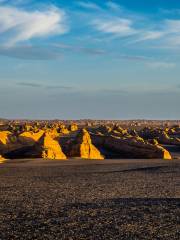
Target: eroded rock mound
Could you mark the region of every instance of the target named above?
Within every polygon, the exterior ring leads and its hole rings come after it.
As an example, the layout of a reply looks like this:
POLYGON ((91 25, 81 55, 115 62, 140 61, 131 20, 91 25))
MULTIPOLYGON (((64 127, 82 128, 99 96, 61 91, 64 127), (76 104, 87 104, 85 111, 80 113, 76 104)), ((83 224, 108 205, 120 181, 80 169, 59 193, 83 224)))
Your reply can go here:
POLYGON ((58 130, 60 134, 69 134, 69 131, 64 124, 62 124, 59 126, 59 130, 58 130))
POLYGON ((21 133, 18 137, 19 141, 24 145, 30 145, 34 144, 39 141, 42 136, 43 136, 44 132, 45 131, 41 130, 37 132, 35 132, 29 131, 21 133))
POLYGON ((0 134, 0 144, 3 145, 1 144, 5 145, 11 142, 10 137, 12 137, 12 133, 9 131, 1 131, 0 134))
POLYGON ((92 144, 91 138, 87 130, 86 129, 82 129, 73 143, 71 147, 69 155, 71 156, 69 157, 78 157, 86 159, 104 159, 104 158, 101 154, 99 150, 92 144))
POLYGON ((58 141, 54 139, 49 135, 48 134, 44 134, 44 135, 40 141, 41 147, 41 157, 45 159, 54 159, 65 160, 66 158, 65 154, 63 153, 60 145, 58 141))
POLYGON ((2 163, 6 161, 6 160, 1 154, 0 156, 0 163, 2 163))
POLYGON ((162 147, 158 145, 154 145, 143 141, 140 139, 136 138, 132 138, 124 139, 119 137, 113 136, 109 136, 93 135, 92 138, 95 145, 119 154, 119 158, 120 157, 137 158, 146 158, 151 159, 155 158, 164 159, 172 159, 171 155, 170 154, 167 150, 162 147))
POLYGON ((72 132, 79 130, 78 129, 78 125, 76 124, 72 124, 69 126, 69 130, 72 132))
POLYGON ((1 131, 0 134, 0 154, 4 155, 5 154, 8 152, 12 151, 21 147, 21 145, 18 141, 16 136, 12 133, 9 131, 1 131))
POLYGON ((160 144, 169 145, 175 145, 180 146, 180 138, 178 138, 178 133, 177 135, 175 134, 169 135, 173 132, 170 131, 170 129, 163 129, 159 128, 153 129, 149 127, 147 127, 145 128, 139 132, 140 136, 144 138, 145 139, 149 140, 156 139, 160 144))

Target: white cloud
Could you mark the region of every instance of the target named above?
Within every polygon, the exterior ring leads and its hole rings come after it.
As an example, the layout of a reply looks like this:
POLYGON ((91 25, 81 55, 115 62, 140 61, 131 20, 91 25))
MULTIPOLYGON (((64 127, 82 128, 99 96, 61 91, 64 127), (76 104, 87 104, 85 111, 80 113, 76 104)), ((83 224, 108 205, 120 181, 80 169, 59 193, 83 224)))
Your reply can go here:
POLYGON ((167 32, 174 33, 180 33, 180 20, 166 20, 165 23, 165 29, 167 32))
POLYGON ((151 62, 147 63, 147 66, 153 69, 171 69, 177 66, 176 65, 176 64, 172 62, 160 62, 156 61, 158 62, 151 62))
POLYGON ((170 47, 174 48, 175 46, 175 48, 180 46, 180 20, 165 20, 164 23, 164 31, 166 35, 164 40, 165 44, 166 47, 170 47))
POLYGON ((90 16, 92 19, 90 22, 96 31, 103 33, 109 34, 112 41, 116 37, 131 37, 127 43, 126 41, 126 45, 139 44, 142 42, 148 42, 148 46, 152 45, 153 47, 157 46, 160 48, 164 47, 169 48, 180 48, 180 19, 173 20, 171 19, 164 19, 160 21, 153 22, 152 20, 147 17, 143 17, 137 14, 130 12, 123 8, 115 2, 110 0, 105 2, 104 6, 108 7, 105 9, 97 16, 98 14, 90 16), (118 10, 120 10, 120 15, 118 10))
POLYGON ((16 43, 29 40, 33 38, 41 37, 45 37, 54 35, 63 34, 67 32, 68 28, 65 22, 66 16, 65 12, 55 7, 51 7, 46 10, 42 10, 28 11, 19 9, 15 7, 1 6, 0 9, 0 37, 6 36, 6 45, 11 46, 15 45, 16 43))
POLYGON ((105 20, 99 19, 93 21, 92 23, 93 25, 96 29, 97 30, 101 32, 106 33, 112 34, 120 36, 128 36, 136 33, 136 31, 132 26, 133 22, 131 20, 122 18, 115 17, 109 20, 105 20))
POLYGON ((155 40, 159 39, 165 35, 166 33, 162 31, 149 31, 145 32, 147 31, 144 32, 143 30, 142 35, 137 41, 153 40, 155 40))
POLYGON ((180 20, 168 20, 168 19, 156 24, 157 25, 157 29, 156 29, 149 31, 145 29, 143 29, 139 30, 139 34, 137 38, 132 42, 137 42, 153 40, 161 40, 162 42, 161 41, 162 46, 159 46, 164 48, 164 43, 168 49, 168 47, 172 47, 179 46, 180 44, 180 20))
POLYGON ((112 1, 108 1, 106 4, 106 6, 112 10, 116 10, 114 11, 119 10, 121 9, 120 5, 119 5, 112 1))
POLYGON ((101 9, 97 4, 90 2, 86 2, 81 1, 77 2, 78 5, 83 8, 95 10, 100 10, 101 9))

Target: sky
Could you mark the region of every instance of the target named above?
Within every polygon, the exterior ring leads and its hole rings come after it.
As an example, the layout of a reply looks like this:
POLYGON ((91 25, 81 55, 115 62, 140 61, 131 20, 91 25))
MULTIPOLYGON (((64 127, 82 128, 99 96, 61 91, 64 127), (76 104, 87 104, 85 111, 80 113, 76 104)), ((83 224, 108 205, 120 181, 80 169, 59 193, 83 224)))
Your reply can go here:
POLYGON ((180 30, 180 0, 174 0, 113 0, 30 0, 0 0, 0 118, 23 119, 129 119, 180 119, 180 30))

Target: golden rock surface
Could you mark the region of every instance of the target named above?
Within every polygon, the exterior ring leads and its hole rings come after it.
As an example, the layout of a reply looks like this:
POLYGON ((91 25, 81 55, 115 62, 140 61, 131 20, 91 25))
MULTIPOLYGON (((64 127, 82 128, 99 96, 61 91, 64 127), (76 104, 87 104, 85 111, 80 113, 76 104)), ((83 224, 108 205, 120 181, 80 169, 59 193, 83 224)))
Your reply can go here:
POLYGON ((1 154, 0 157, 0 164, 5 162, 6 160, 1 154))
POLYGON ((18 138, 20 139, 18 140, 24 144, 32 144, 38 142, 42 136, 43 136, 44 132, 45 131, 41 130, 35 133, 33 132, 24 132, 20 134, 18 138))
POLYGON ((160 145, 156 145, 156 147, 160 150, 162 155, 162 159, 168 160, 172 160, 172 157, 168 150, 167 150, 161 146, 160 145))
POLYGON ((42 154, 42 158, 47 159, 57 159, 62 160, 60 159, 64 160, 67 159, 65 155, 62 151, 61 147, 57 140, 53 139, 50 135, 46 134, 45 134, 43 139, 42 154))
POLYGON ((70 131, 74 132, 72 131, 77 131, 78 129, 78 125, 76 124, 71 124, 69 128, 70 128, 70 131))
POLYGON ((0 144, 4 144, 5 145, 9 143, 10 142, 10 138, 12 135, 13 134, 9 131, 1 131, 0 134, 0 144))
POLYGON ((91 138, 87 130, 83 129, 82 129, 80 133, 78 135, 76 139, 76 141, 72 146, 70 153, 70 156, 73 157, 78 157, 86 159, 104 159, 104 158, 101 154, 99 150, 92 144, 91 138))

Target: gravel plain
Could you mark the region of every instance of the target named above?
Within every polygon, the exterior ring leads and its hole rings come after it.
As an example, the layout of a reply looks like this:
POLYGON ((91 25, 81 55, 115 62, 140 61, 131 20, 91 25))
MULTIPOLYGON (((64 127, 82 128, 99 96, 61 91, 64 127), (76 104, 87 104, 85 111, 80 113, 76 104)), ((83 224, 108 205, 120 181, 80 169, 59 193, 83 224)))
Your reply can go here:
POLYGON ((83 160, 51 161, 38 159, 34 160, 10 160, 0 165, 0 239, 4 240, 29 239, 40 239, 44 240, 48 239, 77 240, 121 239, 125 240, 144 239, 155 240, 160 239, 165 240, 180 239, 180 160, 167 161, 163 160, 103 160, 99 161, 93 160, 83 160))

